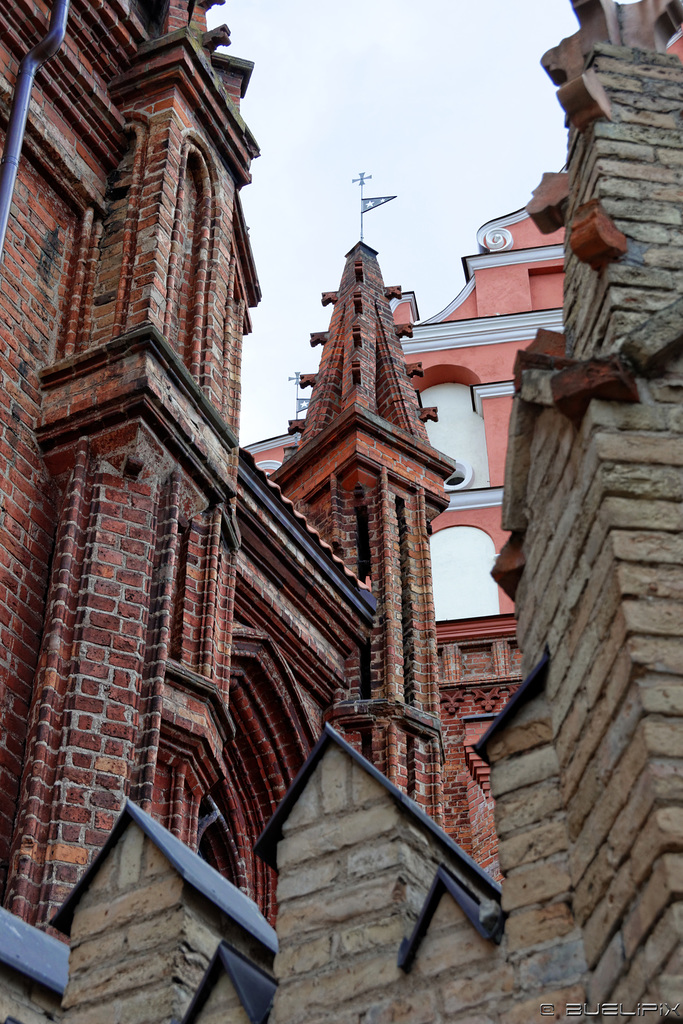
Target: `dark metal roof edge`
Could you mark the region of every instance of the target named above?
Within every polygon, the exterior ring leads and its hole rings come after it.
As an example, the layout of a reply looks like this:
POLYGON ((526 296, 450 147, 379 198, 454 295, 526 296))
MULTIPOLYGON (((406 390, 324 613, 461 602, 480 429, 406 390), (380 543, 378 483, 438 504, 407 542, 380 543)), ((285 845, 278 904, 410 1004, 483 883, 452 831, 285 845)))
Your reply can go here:
POLYGON ((219 944, 206 969, 192 998, 189 1006, 184 1016, 179 1024, 191 1024, 195 1020, 196 1016, 202 1009, 215 985, 217 976, 222 965, 219 955, 220 945, 219 944))
POLYGON ((474 753, 487 763, 490 763, 486 750, 486 746, 489 741, 525 703, 539 693, 544 684, 550 657, 549 649, 546 645, 543 655, 539 661, 495 718, 490 727, 473 747, 474 753))
MULTIPOLYGON (((238 475, 259 498, 276 519, 279 525, 283 527, 350 604, 361 613, 367 624, 373 625, 377 601, 370 591, 354 587, 339 567, 326 556, 303 525, 295 520, 278 499, 277 493, 271 490, 260 478, 263 472, 250 465, 243 456, 245 449, 240 449, 238 468, 238 475)), ((253 460, 253 454, 247 453, 249 458, 253 460)))
POLYGON ((247 297, 250 309, 256 307, 261 300, 262 294, 249 234, 249 230, 247 226, 239 191, 236 189, 234 195, 234 227, 236 243, 242 257, 242 271, 245 284, 249 293, 247 297))
POLYGON ((451 872, 446 865, 441 864, 437 870, 433 883, 423 905, 410 937, 404 938, 399 948, 397 966, 406 973, 410 971, 421 942, 428 930, 443 893, 448 892, 460 907, 481 936, 487 940, 499 944, 502 937, 505 915, 501 908, 491 929, 480 920, 480 905, 476 899, 451 872))
POLYGON ((278 983, 275 978, 252 961, 229 943, 223 941, 217 951, 220 957, 224 969, 228 974, 242 1005, 252 1024, 264 1024, 270 1013, 278 983), (253 1006, 249 1006, 245 996, 243 980, 238 977, 234 963, 235 958, 243 961, 252 971, 256 971, 261 977, 263 983, 269 991, 269 999, 265 1011, 259 1015, 253 1006))
POLYGON ((4 908, 0 908, 3 914, 0 920, 5 917, 11 918, 11 924, 27 937, 35 938, 39 947, 44 947, 37 950, 40 966, 19 959, 17 955, 6 955, 4 951, 0 945, 0 963, 22 975, 40 984, 59 995, 63 995, 68 979, 68 969, 69 947, 60 941, 24 921, 4 908), (63 963, 57 965, 59 978, 43 969, 49 960, 43 951, 46 946, 51 947, 56 958, 63 957, 63 963))
POLYGON ((385 788, 389 794, 408 814, 417 819, 446 850, 459 861, 462 866, 489 890, 492 899, 500 899, 501 887, 436 824, 432 818, 348 743, 326 722, 322 734, 254 846, 254 852, 271 867, 277 870, 276 848, 282 836, 282 827, 289 815, 329 743, 333 741, 365 771, 385 788))
POLYGON ((242 960, 261 975, 266 983, 272 984, 274 994, 278 982, 267 972, 247 957, 226 940, 221 940, 196 990, 189 1006, 180 1024, 194 1024, 197 1015, 202 1009, 209 997, 216 983, 218 974, 222 968, 229 975, 239 999, 252 1024, 262 1024, 267 1018, 270 1008, 264 1016, 255 1019, 242 999, 241 986, 235 980, 231 962, 231 957, 236 957, 242 960))
MULTIPOLYGON (((224 913, 252 935, 256 940, 273 952, 277 952, 278 947, 276 933, 253 904, 254 912, 263 920, 258 923, 263 924, 265 937, 254 933, 241 915, 236 914, 217 902, 211 894, 198 885, 196 880, 188 876, 185 866, 175 856, 171 844, 171 849, 160 844, 158 838, 150 828, 150 822, 167 832, 168 839, 181 844, 188 853, 198 857, 194 852, 133 803, 128 798, 106 842, 94 858, 85 873, 54 916, 50 924, 64 934, 69 935, 76 907, 80 899, 100 865, 100 861, 106 857, 120 838, 130 821, 137 825, 144 833, 163 853, 175 869, 185 881, 208 900, 218 906, 224 913)), ((233 886, 236 892, 247 901, 246 896, 233 886)), ((233 884, 219 875, 220 879, 227 885, 233 884)))

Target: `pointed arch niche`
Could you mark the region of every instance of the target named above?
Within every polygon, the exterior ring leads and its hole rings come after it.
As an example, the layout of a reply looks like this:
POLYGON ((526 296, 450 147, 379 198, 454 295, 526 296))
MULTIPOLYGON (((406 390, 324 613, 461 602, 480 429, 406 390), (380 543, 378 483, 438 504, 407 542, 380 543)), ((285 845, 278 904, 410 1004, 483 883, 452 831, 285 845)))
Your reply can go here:
POLYGON ((434 533, 430 542, 432 561, 435 610, 437 621, 460 619, 499 614, 500 610, 498 588, 490 574, 496 554, 494 542, 485 531, 470 526, 453 526, 434 533))
POLYGON ((183 153, 174 222, 168 280, 165 328, 177 352, 195 378, 200 376, 202 357, 202 340, 204 331, 207 279, 211 240, 211 228, 213 193, 211 178, 205 157, 194 143, 188 142, 183 153))

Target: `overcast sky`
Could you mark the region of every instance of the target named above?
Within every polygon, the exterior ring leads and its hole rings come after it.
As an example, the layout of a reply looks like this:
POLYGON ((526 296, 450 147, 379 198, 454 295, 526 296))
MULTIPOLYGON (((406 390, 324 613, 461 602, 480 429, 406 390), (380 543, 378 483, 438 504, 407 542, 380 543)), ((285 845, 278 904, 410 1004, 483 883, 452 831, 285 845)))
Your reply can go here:
POLYGON ((252 311, 253 333, 245 339, 241 441, 245 444, 286 432, 288 419, 295 416, 293 385, 286 379, 296 371, 316 372, 320 349, 310 349, 309 333, 327 329, 330 309, 320 306, 321 291, 337 289, 346 253, 359 238, 359 187, 351 183, 360 170, 373 175, 365 196, 398 195, 397 199, 365 216, 365 241, 378 250, 385 283, 415 290, 421 318, 430 317, 445 307, 464 285, 461 256, 477 251, 475 234, 480 224, 525 206, 544 171, 560 170, 566 158, 566 132, 553 85, 538 64, 543 53, 578 28, 569 0, 343 0, 235 0, 210 12, 212 26, 226 21, 231 31, 231 54, 256 62, 242 111, 260 146, 262 155, 253 163, 253 183, 241 192, 263 294, 261 305, 252 311))

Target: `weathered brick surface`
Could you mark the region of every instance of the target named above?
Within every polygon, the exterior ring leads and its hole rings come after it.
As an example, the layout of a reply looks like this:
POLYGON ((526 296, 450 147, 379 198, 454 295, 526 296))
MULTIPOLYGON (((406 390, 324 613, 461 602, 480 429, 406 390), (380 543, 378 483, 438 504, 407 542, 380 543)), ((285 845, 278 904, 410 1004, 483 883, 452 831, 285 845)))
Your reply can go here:
POLYGON ((440 708, 445 750, 444 775, 444 827, 462 848, 495 877, 499 877, 496 836, 493 818, 494 803, 490 792, 489 767, 474 752, 473 747, 516 689, 520 679, 521 656, 513 636, 504 636, 499 638, 443 643, 439 649, 440 671, 440 708))
MULTIPOLYGON (((324 713, 358 666, 370 619, 353 577, 340 592, 332 555, 297 522, 281 553, 282 574, 276 581, 251 537, 239 557, 238 501, 244 504, 241 524, 255 516, 273 546, 281 543, 277 513, 251 507, 248 487, 237 497, 241 343, 260 292, 237 191, 248 181, 257 146, 238 109, 246 63, 213 53, 217 36, 207 36, 204 4, 174 0, 155 16, 148 4, 109 1, 96 7, 73 0, 65 44, 36 80, 7 239, 0 304, 0 482, 3 536, 0 542, 0 695, 3 709, 0 761, 0 878, 5 904, 30 921, 44 922, 69 891, 109 832, 124 795, 130 795, 274 913, 272 877, 253 857, 250 847, 313 743, 324 713), (312 605, 301 592, 299 577, 315 580, 320 595, 312 605), (317 566, 309 558, 304 539, 318 550, 317 566)), ((1 12, 0 121, 4 124, 19 59, 42 35, 50 5, 19 3, 1 12)))

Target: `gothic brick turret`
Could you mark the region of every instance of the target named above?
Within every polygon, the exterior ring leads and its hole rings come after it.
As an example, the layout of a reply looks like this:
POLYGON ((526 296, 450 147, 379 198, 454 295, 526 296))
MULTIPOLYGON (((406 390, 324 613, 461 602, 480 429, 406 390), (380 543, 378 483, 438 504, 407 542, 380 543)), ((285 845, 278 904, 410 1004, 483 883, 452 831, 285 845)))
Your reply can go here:
MULTIPOLYGON (((237 450, 242 340, 260 291, 238 197, 258 148, 238 109, 252 64, 214 51, 230 37, 226 27, 207 32, 204 0, 128 5, 106 0, 84 18, 73 3, 65 48, 43 69, 35 85, 3 257, 0 296, 0 741, 0 901, 32 924, 47 922, 106 839, 128 795, 274 915, 274 874, 251 853, 253 844, 310 750, 344 677, 347 658, 357 663, 373 619, 365 589, 237 450)), ((0 11, 0 92, 9 96, 17 64, 46 28, 31 5, 23 0, 0 11)))
POLYGON ((331 541, 338 554, 370 585, 379 603, 372 638, 328 715, 380 768, 439 819, 441 814, 441 740, 438 713, 438 673, 428 534, 428 522, 446 506, 442 481, 453 471, 452 463, 429 444, 417 395, 412 387, 374 249, 358 242, 347 257, 328 332, 311 340, 323 343, 323 353, 299 446, 275 475, 279 484, 331 541))

